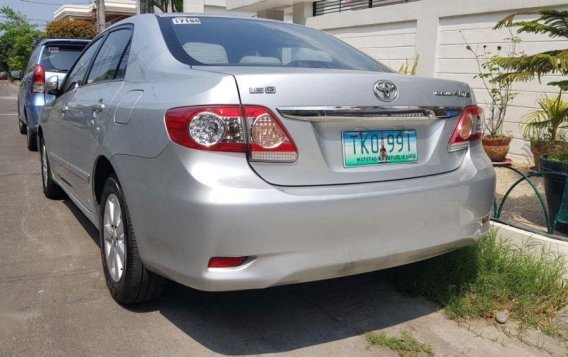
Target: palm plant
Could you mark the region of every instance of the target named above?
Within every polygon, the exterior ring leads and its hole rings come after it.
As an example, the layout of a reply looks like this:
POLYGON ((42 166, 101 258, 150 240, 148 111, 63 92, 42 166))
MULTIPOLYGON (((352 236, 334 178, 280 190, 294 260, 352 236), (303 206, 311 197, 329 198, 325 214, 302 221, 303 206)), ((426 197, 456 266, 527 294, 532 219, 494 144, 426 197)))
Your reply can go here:
MULTIPOLYGON (((525 55, 510 57, 495 58, 495 62, 508 72, 503 74, 498 79, 509 79, 515 81, 530 81, 536 77, 540 80, 543 75, 550 74, 560 74, 564 76, 568 75, 568 49, 558 49, 529 55, 525 55)), ((546 34, 552 38, 562 38, 568 40, 568 11, 563 11, 547 9, 538 11, 540 17, 531 21, 514 21, 518 15, 525 15, 531 13, 521 13, 513 14, 504 18, 496 24, 495 28, 508 27, 518 27, 517 32, 520 33, 546 34)), ((561 80, 547 84, 557 86, 562 90, 568 91, 568 80, 561 80)))
POLYGON ((405 59, 405 63, 402 64, 399 70, 399 74, 400 73, 407 75, 415 76, 416 74, 419 61, 419 54, 417 53, 413 62, 412 66, 410 66, 408 59, 408 58, 405 59))
POLYGON ((562 100, 562 89, 558 96, 553 98, 549 97, 548 96, 538 101, 539 109, 527 115, 523 124, 524 126, 524 136, 529 138, 538 139, 548 142, 553 142, 559 139, 559 129, 568 127, 568 102, 562 100))

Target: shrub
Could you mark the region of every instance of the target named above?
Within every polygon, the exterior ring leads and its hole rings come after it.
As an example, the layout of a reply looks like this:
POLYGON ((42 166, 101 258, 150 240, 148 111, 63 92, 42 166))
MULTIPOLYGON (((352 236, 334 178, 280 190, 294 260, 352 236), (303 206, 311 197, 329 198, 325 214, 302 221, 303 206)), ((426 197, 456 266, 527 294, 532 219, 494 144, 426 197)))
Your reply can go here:
POLYGON ((46 38, 78 38, 91 39, 95 37, 97 33, 95 26, 92 22, 83 20, 75 20, 61 19, 49 23, 46 28, 46 38))

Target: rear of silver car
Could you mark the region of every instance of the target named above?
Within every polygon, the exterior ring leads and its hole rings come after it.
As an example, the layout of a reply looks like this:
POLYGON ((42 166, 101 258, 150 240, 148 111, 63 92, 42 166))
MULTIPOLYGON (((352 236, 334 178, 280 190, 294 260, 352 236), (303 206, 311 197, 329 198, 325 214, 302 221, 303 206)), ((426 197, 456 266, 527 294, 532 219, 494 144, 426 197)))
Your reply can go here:
MULTIPOLYGON (((125 191, 142 258, 149 269, 184 284, 203 290, 232 290, 258 288, 337 277, 381 269, 429 258, 472 243, 488 230, 488 219, 495 187, 494 171, 480 144, 481 114, 466 84, 451 81, 409 77, 382 70, 375 71, 349 68, 286 68, 282 60, 257 54, 242 57, 239 65, 232 65, 232 59, 218 55, 218 46, 178 44, 188 54, 198 56, 208 51, 212 63, 191 63, 192 80, 207 88, 197 96, 190 97, 164 111, 164 127, 171 142, 156 155, 149 159, 133 155, 119 155, 112 157, 125 191)), ((208 18, 164 18, 176 24, 205 25, 208 18)), ((182 79, 169 83, 171 93, 182 88, 182 79)), ((167 43, 172 34, 171 28, 163 33, 167 43)), ((312 53, 311 61, 322 56, 312 53)), ((167 74, 156 75, 162 82, 167 74)))

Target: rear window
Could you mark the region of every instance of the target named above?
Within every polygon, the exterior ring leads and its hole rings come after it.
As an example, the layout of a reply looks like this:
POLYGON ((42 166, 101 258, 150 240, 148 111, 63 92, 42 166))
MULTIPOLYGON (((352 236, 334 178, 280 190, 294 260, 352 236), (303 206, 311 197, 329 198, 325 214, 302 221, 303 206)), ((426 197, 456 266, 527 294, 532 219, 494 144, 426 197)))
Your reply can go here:
POLYGON ((247 66, 321 68, 378 71, 391 71, 364 54, 332 36, 322 32, 299 26, 277 22, 215 17, 159 17, 160 26, 168 48, 179 61, 191 65, 220 66, 247 66))
POLYGON ((43 50, 41 57, 40 64, 44 67, 45 71, 52 72, 67 72, 71 66, 78 57, 85 46, 68 46, 46 45, 43 50))

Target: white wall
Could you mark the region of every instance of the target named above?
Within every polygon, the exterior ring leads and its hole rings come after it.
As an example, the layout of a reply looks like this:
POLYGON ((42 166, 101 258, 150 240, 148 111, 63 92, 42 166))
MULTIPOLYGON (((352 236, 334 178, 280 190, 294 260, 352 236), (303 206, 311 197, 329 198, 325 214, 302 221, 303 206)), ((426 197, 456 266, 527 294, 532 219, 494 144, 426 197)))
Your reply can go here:
MULTIPOLYGON (((502 46, 503 50, 510 47, 510 43, 505 39, 511 36, 507 29, 492 30, 495 23, 504 17, 507 13, 491 13, 487 14, 445 18, 440 18, 436 67, 436 77, 468 82, 475 91, 478 102, 482 104, 487 104, 491 102, 483 83, 480 79, 472 79, 477 73, 477 64, 472 55, 465 47, 465 40, 479 53, 483 53, 483 45, 487 46, 485 50, 497 54, 497 46, 502 46)), ((545 85, 559 76, 547 76, 542 79, 542 83, 535 81, 528 83, 515 83, 513 87, 517 95, 509 107, 503 128, 503 133, 513 135, 514 139, 511 144, 510 157, 517 161, 526 162, 526 157, 530 157, 530 151, 527 144, 522 138, 522 128, 519 124, 523 117, 532 111, 537 107, 537 100, 545 95, 553 96, 557 94, 556 88, 545 85)), ((561 41, 544 36, 529 34, 520 34, 522 41, 517 47, 518 52, 533 53, 548 50, 568 47, 568 41, 561 41)), ((535 18, 535 16, 523 16, 528 20, 535 18)))
POLYGON ((330 33, 334 35, 353 46, 361 50, 372 57, 379 59, 384 63, 390 67, 398 70, 407 60, 412 64, 416 54, 416 21, 410 21, 406 22, 370 25, 329 30, 330 33))
MULTIPOLYGON (((469 83, 474 90, 479 103, 487 103, 488 99, 481 82, 472 78, 477 72, 477 65, 470 52, 465 49, 464 35, 472 47, 487 45, 489 49, 495 50, 497 45, 506 45, 504 38, 509 36, 507 29, 495 30, 491 29, 498 20, 511 13, 547 7, 566 9, 566 0, 454 0, 450 1, 430 0, 422 0, 414 2, 325 15, 309 18, 306 24, 311 27, 327 31, 342 39, 395 69, 399 69, 401 63, 406 58, 412 61, 416 52, 420 55, 418 75, 453 79, 469 83)), ((509 157, 518 162, 529 163, 532 159, 528 144, 522 137, 522 130, 519 123, 526 114, 537 107, 537 100, 545 94, 555 95, 555 87, 549 87, 544 84, 559 77, 550 76, 542 79, 542 84, 535 81, 528 83, 515 83, 514 88, 518 94, 509 109, 503 131, 514 136, 509 157)), ((544 35, 520 34, 522 41, 518 49, 527 53, 539 52, 551 49, 568 48, 568 41, 551 39, 544 35)))

